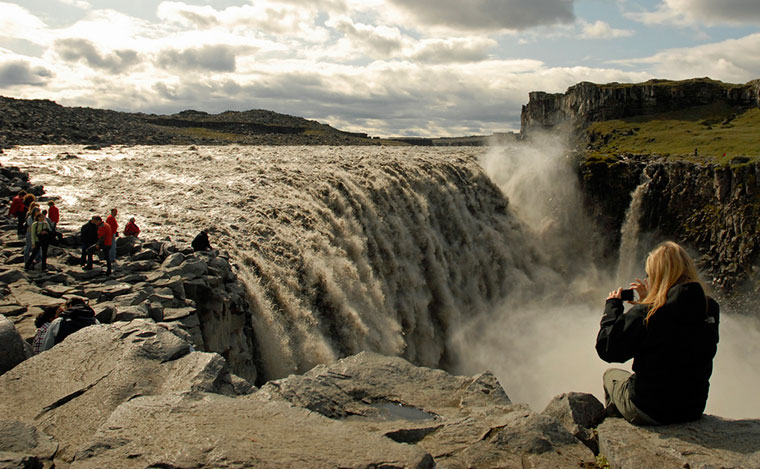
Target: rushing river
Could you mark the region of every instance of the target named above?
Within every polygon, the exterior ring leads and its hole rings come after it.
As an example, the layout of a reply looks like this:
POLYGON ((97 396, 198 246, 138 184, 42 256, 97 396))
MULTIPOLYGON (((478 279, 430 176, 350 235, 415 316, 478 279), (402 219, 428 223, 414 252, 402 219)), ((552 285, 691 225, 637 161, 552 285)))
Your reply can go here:
MULTIPOLYGON (((332 147, 112 147, 90 151, 78 146, 41 146, 6 149, 0 162, 21 167, 52 196, 58 196, 62 227, 77 230, 92 214, 106 215, 111 207, 118 208, 121 227, 133 215, 146 237, 187 244, 200 229, 208 228, 213 246, 228 252, 248 290, 263 377, 284 377, 365 349, 404 357, 415 363, 468 375, 491 368, 514 401, 527 402, 539 411, 556 394, 569 391, 601 393, 601 374, 607 366, 596 357, 593 346, 606 293, 615 287, 615 266, 596 265, 592 222, 584 219, 571 166, 556 147, 535 149, 332 147)), ((755 318, 725 314, 708 411, 730 417, 760 417, 760 406, 754 396, 760 384, 760 329, 755 318)))

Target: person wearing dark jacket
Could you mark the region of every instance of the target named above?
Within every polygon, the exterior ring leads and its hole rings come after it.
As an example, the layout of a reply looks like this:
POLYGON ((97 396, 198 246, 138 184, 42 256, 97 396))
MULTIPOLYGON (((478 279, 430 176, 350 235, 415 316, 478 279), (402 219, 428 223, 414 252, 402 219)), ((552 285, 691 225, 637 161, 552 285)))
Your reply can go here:
POLYGON ((212 249, 209 240, 207 232, 203 229, 194 239, 191 244, 194 251, 207 251, 212 249))
POLYGON ((80 263, 87 271, 93 268, 93 254, 94 250, 89 248, 98 242, 98 227, 94 216, 92 219, 83 225, 80 232, 82 251, 80 263))
POLYGON ((79 330, 92 325, 98 324, 94 311, 82 298, 75 297, 68 300, 63 311, 59 315, 48 327, 42 347, 42 351, 45 351, 60 343, 70 335, 79 330))
POLYGON ((718 343, 719 303, 707 296, 697 273, 695 263, 684 249, 674 242, 665 242, 651 252, 646 261, 647 282, 637 279, 630 286, 638 292, 641 300, 625 313, 620 288, 608 295, 596 343, 597 354, 605 361, 623 363, 633 358, 633 375, 621 369, 608 369, 603 378, 606 404, 611 411, 613 405, 627 421, 639 425, 651 425, 679 423, 700 419, 706 405, 713 362, 718 343))

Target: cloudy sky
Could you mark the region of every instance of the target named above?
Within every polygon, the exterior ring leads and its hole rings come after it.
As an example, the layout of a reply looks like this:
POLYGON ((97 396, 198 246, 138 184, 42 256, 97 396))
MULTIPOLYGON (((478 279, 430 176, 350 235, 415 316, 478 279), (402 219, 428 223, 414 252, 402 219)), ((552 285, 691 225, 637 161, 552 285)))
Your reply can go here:
POLYGON ((47 98, 66 105, 161 113, 193 109, 216 113, 226 110, 266 109, 313 119, 344 129, 384 136, 399 135, 445 136, 479 134, 519 129, 520 107, 533 89, 559 93, 579 81, 606 82, 636 82, 654 78, 680 79, 705 76, 738 84, 760 77, 760 0, 217 0, 213 1, 105 0, 29 0, 0 3, 0 95, 22 98, 47 98))

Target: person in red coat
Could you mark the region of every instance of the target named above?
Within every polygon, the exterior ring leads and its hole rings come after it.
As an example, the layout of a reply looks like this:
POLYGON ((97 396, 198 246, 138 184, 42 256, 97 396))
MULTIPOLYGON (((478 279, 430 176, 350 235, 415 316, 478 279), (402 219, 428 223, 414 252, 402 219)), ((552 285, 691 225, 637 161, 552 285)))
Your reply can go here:
POLYGON ((124 235, 127 236, 131 236, 138 237, 140 232, 140 228, 135 224, 135 218, 133 217, 129 219, 129 221, 125 227, 124 231, 124 235))
POLYGON ((110 257, 111 261, 114 261, 116 257, 116 237, 118 237, 118 224, 116 218, 115 218, 118 212, 116 208, 111 208, 111 214, 106 218, 106 223, 110 226, 113 238, 112 240, 112 244, 110 244, 110 257))
POLYGON ((17 232, 19 236, 25 235, 23 230, 26 216, 26 211, 24 205, 24 197, 26 196, 26 192, 24 190, 20 190, 14 198, 12 199, 9 211, 9 218, 17 218, 18 225, 17 228, 17 232))
POLYGON ((112 261, 110 255, 114 239, 109 223, 104 223, 101 217, 98 216, 93 219, 98 227, 97 233, 98 237, 97 246, 101 248, 102 252, 107 264, 107 268, 106 275, 110 276, 112 271, 112 261))
POLYGON ((48 202, 49 209, 47 215, 50 220, 53 224, 51 228, 55 231, 60 219, 60 213, 58 208, 52 200, 48 202))

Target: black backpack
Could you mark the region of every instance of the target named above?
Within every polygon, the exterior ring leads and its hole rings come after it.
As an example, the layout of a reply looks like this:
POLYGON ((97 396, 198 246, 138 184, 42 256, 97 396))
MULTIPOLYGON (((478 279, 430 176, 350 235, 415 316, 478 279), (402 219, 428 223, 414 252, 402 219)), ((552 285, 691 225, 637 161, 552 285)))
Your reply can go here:
POLYGON ((68 336, 81 329, 98 323, 97 322, 94 312, 88 305, 76 305, 60 315, 62 320, 55 338, 55 345, 61 342, 68 336))

